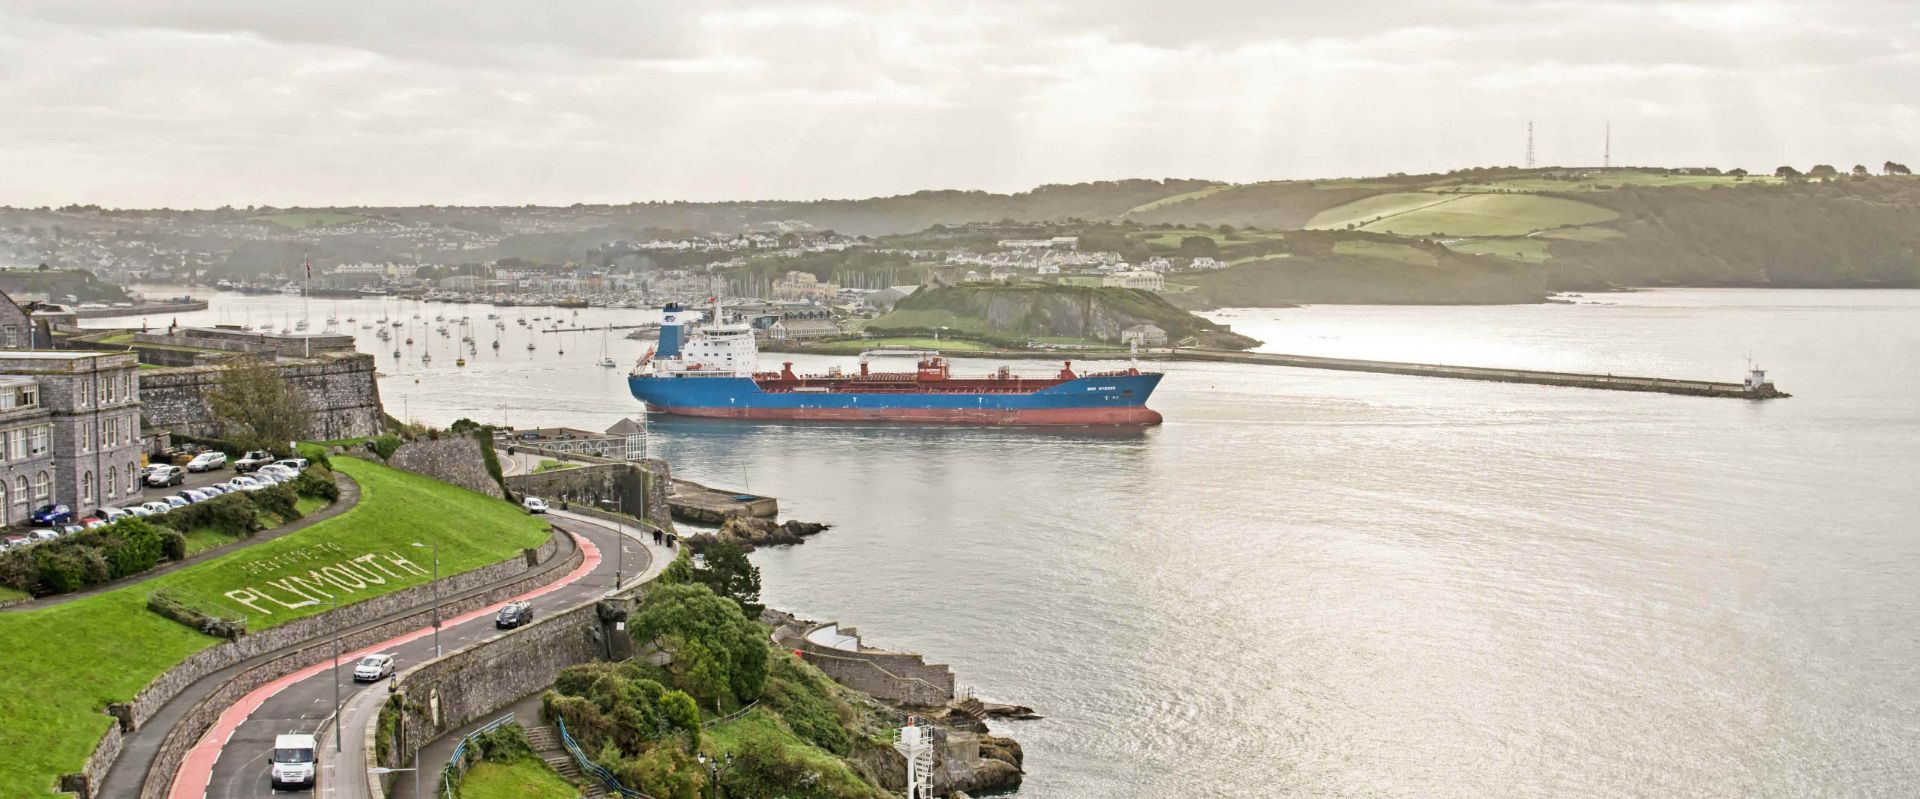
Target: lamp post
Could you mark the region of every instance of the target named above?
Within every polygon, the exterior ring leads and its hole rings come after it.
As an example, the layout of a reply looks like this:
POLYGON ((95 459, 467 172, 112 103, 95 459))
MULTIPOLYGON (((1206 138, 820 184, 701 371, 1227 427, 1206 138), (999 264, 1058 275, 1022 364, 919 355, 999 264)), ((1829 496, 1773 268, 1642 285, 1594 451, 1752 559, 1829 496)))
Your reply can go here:
MULTIPOLYGON (((625 524, 616 520, 615 524, 617 556, 616 560, 615 591, 619 590, 622 586, 624 569, 624 555, 626 536, 621 528, 625 524)), ((612 500, 600 500, 600 504, 604 505, 613 504, 617 513, 624 515, 623 504, 623 497, 617 497, 612 500)))
POLYGON ((729 752, 719 757, 709 757, 705 752, 701 752, 696 755, 697 761, 708 769, 713 796, 717 799, 721 796, 721 790, 719 782, 719 776, 729 770, 734 763, 733 754, 729 752))
MULTIPOLYGON (((440 603, 438 589, 438 563, 437 538, 435 538, 431 545, 433 561, 432 583, 433 603, 433 615, 432 624, 434 635, 435 658, 440 657, 442 653, 439 635, 441 626, 440 611, 440 603)), ((412 546, 418 548, 429 548, 429 545, 413 541, 412 546)))
POLYGON ((415 767, 409 768, 372 767, 367 771, 371 775, 382 775, 390 773, 413 772, 413 796, 417 799, 421 797, 419 781, 419 765, 418 761, 419 753, 418 747, 415 747, 414 754, 415 767))

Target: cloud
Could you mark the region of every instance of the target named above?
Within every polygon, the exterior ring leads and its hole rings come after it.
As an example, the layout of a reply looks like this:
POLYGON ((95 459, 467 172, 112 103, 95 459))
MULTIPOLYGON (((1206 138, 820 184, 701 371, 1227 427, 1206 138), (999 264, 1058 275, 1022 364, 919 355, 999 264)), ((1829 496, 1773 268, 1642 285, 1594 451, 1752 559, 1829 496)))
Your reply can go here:
POLYGON ((1597 162, 1602 126, 1613 123, 1616 163, 1745 165, 1914 159, 1920 140, 1911 86, 1920 85, 1920 15, 1905 3, 1411 1, 1347 4, 1228 0, 1078 2, 986 0, 965 4, 839 0, 674 4, 586 1, 550 7, 513 2, 276 4, 227 0, 178 4, 99 0, 17 0, 0 8, 0 202, 134 205, 495 203, 868 196, 930 188, 1024 189, 1037 183, 1168 175, 1247 180, 1429 170, 1521 161, 1526 121, 1534 121, 1543 162, 1597 162))

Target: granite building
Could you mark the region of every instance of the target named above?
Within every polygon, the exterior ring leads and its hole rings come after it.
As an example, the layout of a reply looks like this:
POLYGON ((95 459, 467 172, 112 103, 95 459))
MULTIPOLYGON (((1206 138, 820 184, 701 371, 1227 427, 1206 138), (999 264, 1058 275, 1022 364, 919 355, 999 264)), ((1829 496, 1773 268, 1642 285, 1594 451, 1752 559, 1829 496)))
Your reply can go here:
POLYGON ((42 402, 38 381, 30 377, 8 376, 0 378, 0 526, 25 524, 33 509, 53 501, 52 413, 42 402))
MULTIPOLYGON (((138 356, 128 352, 47 351, 0 351, 0 376, 30 379, 35 385, 36 400, 45 408, 51 432, 51 463, 50 500, 84 512, 102 506, 119 506, 138 498, 141 445, 138 356)), ((12 493, 18 491, 19 477, 8 470, 12 493)), ((25 451, 31 453, 33 440, 29 432, 25 451)), ((28 476, 29 491, 34 490, 35 476, 28 476)), ((12 455, 12 441, 9 435, 7 454, 12 455)))

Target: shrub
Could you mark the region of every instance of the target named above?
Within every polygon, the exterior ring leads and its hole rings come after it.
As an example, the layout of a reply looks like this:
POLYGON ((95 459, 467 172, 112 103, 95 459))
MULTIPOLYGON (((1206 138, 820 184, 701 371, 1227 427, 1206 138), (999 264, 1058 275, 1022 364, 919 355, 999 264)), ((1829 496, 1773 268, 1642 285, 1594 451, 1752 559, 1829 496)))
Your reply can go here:
POLYGON ((320 498, 330 503, 338 499, 338 487, 333 480, 331 470, 316 466, 305 470, 290 483, 292 490, 300 496, 320 498))
POLYGON ((834 696, 834 689, 824 674, 802 663, 786 652, 771 652, 769 674, 763 705, 778 710, 795 734, 824 750, 844 756, 850 752, 852 743, 848 731, 848 724, 834 696))
POLYGON ((535 753, 523 727, 518 724, 508 724, 480 736, 475 741, 482 758, 489 761, 506 763, 532 757, 535 753))
POLYGON ((723 710, 750 702, 761 695, 766 678, 768 644, 759 626, 745 617, 736 602, 717 596, 704 585, 665 585, 647 593, 628 627, 635 641, 643 647, 657 643, 673 656, 669 667, 675 686, 708 706, 723 710))
POLYGON ((34 553, 40 587, 47 593, 67 593, 104 582, 108 579, 108 567, 96 549, 40 547, 34 553))
POLYGON ((301 514, 297 507, 297 497, 294 488, 281 484, 248 493, 257 511, 267 513, 277 517, 283 524, 301 519, 301 514))
POLYGON ((18 591, 32 592, 39 580, 38 568, 35 562, 33 550, 27 549, 19 549, 0 554, 0 584, 18 591))
POLYGON ((310 463, 331 467, 325 447, 319 444, 308 442, 301 442, 296 445, 296 452, 299 457, 307 459, 310 463))
POLYGON ((248 536, 262 528, 255 505, 246 492, 235 492, 187 506, 157 517, 167 526, 184 533, 202 529, 209 529, 230 536, 248 536))
POLYGON ((164 560, 173 561, 183 560, 187 555, 187 544, 184 534, 176 530, 163 528, 160 532, 164 560))
POLYGON ((116 579, 144 572, 156 566, 165 552, 159 529, 144 519, 135 517, 122 519, 103 528, 105 539, 103 550, 110 577, 116 579))
POLYGON ((404 440, 397 435, 382 435, 370 439, 368 443, 374 452, 384 461, 391 458, 395 451, 404 444, 404 440))

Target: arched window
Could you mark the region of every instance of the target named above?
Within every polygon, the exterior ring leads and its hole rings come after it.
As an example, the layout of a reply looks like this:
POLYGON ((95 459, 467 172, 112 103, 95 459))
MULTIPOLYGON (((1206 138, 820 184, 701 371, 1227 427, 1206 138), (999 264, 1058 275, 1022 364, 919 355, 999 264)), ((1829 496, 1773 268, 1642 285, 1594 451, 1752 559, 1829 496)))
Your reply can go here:
POLYGON ((107 498, 112 498, 117 491, 118 483, 118 474, 117 467, 110 466, 106 474, 105 480, 103 484, 103 496, 107 498))
POLYGON ((44 501, 50 499, 51 491, 51 479, 50 474, 46 471, 39 471, 35 477, 34 482, 34 499, 44 501))
POLYGON ((93 504, 95 497, 94 476, 92 472, 88 471, 83 474, 81 486, 81 504, 84 506, 93 504))

